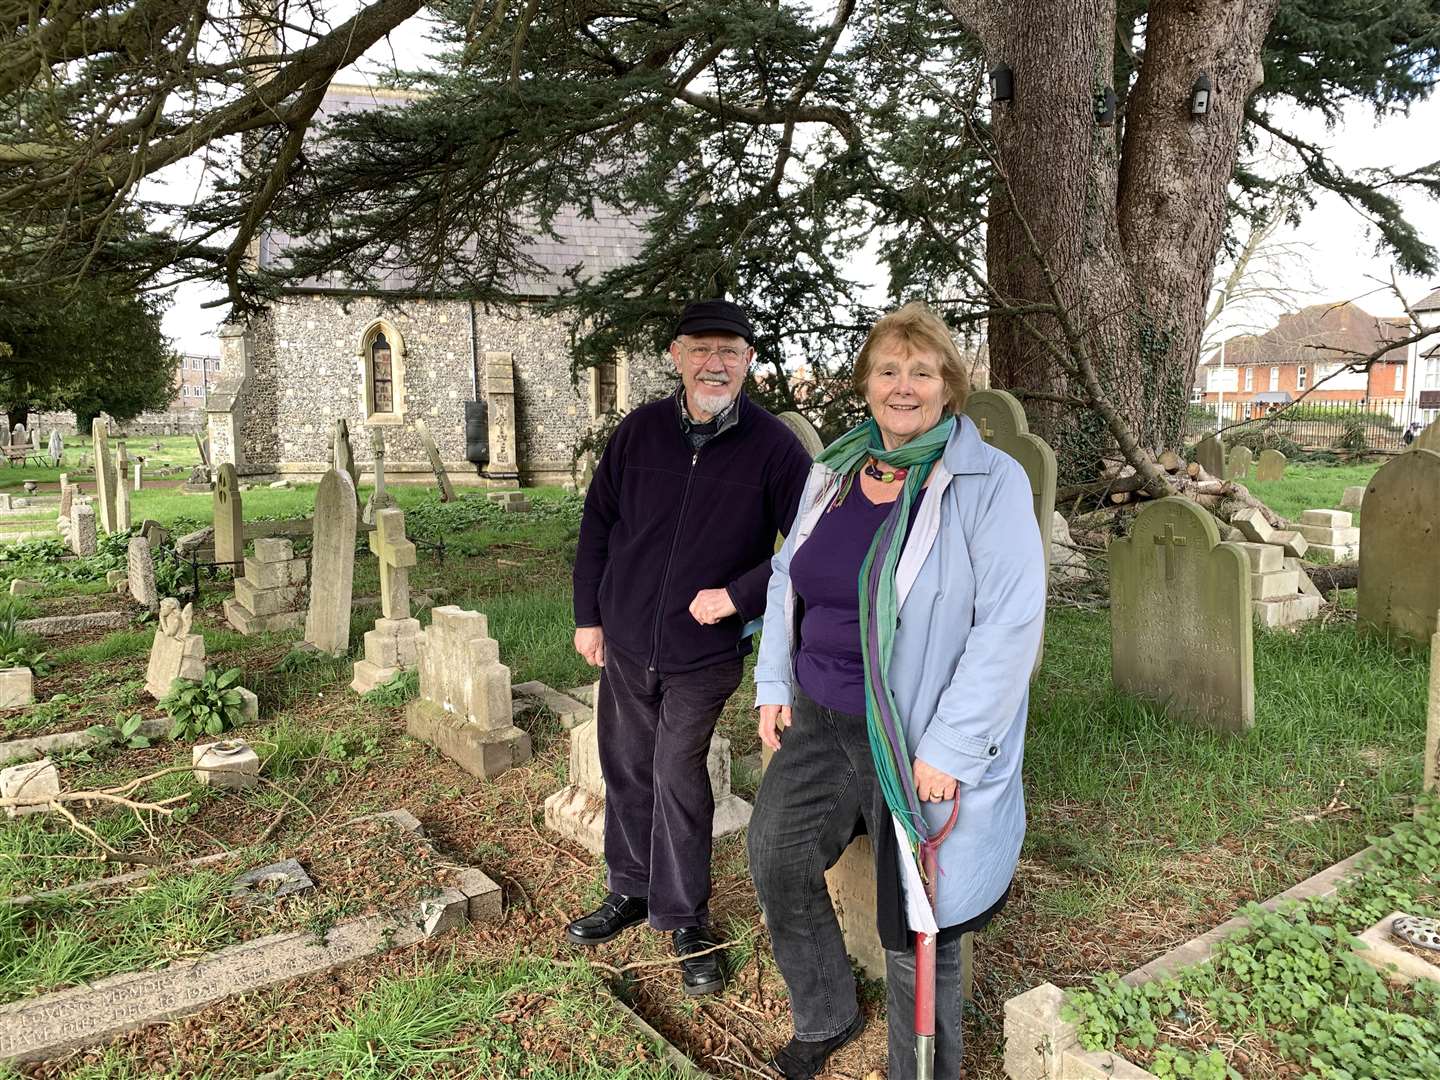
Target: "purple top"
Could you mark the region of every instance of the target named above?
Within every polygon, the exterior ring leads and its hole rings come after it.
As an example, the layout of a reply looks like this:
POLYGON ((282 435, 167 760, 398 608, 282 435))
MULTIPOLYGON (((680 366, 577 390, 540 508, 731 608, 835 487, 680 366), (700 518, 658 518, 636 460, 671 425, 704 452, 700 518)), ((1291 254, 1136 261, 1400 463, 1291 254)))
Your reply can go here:
MULTIPOLYGON (((841 506, 825 511, 807 541, 796 551, 790 566, 791 582, 803 607, 799 649, 794 660, 796 682, 816 703, 841 712, 862 716, 866 713, 863 659, 859 631, 858 574, 877 531, 894 504, 876 504, 866 497, 858 477, 841 506)), ((918 495, 911 507, 910 521, 912 525, 922 499, 918 495)))

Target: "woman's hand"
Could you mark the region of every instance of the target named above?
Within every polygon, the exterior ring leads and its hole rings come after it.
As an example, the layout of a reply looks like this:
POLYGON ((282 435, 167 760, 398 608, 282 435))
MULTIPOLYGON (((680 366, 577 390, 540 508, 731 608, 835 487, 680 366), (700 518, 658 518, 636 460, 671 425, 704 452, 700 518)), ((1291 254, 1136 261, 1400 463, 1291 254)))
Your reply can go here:
POLYGON ((790 726, 792 717, 792 706, 770 705, 762 705, 759 709, 759 720, 757 726, 757 734, 763 745, 774 751, 779 751, 781 747, 779 735, 780 730, 790 726))
POLYGON ((956 798, 958 793, 958 781, 953 777, 916 758, 913 765, 913 774, 917 793, 921 802, 943 802, 956 798))

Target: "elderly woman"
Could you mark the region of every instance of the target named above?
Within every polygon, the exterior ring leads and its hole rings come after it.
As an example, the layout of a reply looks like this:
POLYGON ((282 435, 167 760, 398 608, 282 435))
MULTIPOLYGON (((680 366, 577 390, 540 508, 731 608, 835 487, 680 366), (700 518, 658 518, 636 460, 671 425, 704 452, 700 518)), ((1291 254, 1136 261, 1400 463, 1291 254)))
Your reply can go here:
MULTIPOLYGON (((937 943, 935 1076, 955 1080, 961 1063, 961 933, 981 927, 1004 905, 1025 828, 1021 767, 1030 674, 1040 644, 1045 595, 1043 551, 1027 476, 1014 459, 986 445, 962 410, 969 390, 963 362, 943 322, 916 302, 877 321, 856 360, 855 383, 872 417, 826 449, 814 464, 791 533, 775 558, 756 672, 760 740, 776 752, 766 772, 749 831, 750 864, 776 957, 789 991, 796 1035, 769 1063, 789 1080, 807 1080, 822 1070, 827 1057, 864 1027, 851 968, 823 875, 863 827, 875 844, 878 926, 887 964, 890 1080, 915 1076, 915 958, 901 869, 912 857, 902 846, 940 831, 959 805, 954 831, 940 849, 935 904, 937 943), (903 761, 885 760, 886 746, 907 747, 903 761)), ((917 881, 909 902, 927 903, 917 881)))

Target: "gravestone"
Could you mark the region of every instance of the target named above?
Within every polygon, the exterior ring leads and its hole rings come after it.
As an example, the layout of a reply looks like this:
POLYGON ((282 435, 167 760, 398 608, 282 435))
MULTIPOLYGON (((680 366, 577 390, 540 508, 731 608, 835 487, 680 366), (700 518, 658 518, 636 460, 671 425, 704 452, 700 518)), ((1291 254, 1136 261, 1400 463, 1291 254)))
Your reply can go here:
POLYGON ((143 476, 144 462, 138 459, 133 466, 133 491, 140 492, 143 487, 143 476))
POLYGON ((1221 542, 1212 515, 1182 497, 1167 497, 1148 504, 1136 518, 1130 537, 1111 543, 1112 675, 1117 688, 1159 702, 1206 725, 1229 731, 1244 731, 1254 724, 1253 637, 1248 559, 1237 545, 1221 542))
POLYGON ((51 802, 60 792, 58 772, 53 762, 48 758, 42 758, 36 761, 15 765, 0 771, 0 798, 6 799, 5 814, 8 819, 30 814, 47 812, 51 802))
POLYGON ((57 429, 52 429, 48 444, 48 455, 53 467, 58 467, 63 458, 64 447, 63 438, 57 429))
POLYGON ((236 579, 244 577, 244 528, 242 498, 237 472, 233 464, 226 462, 219 467, 212 496, 212 514, 214 558, 216 563, 232 565, 236 579))
POLYGON ((196 781, 202 786, 220 790, 249 790, 258 786, 261 763, 257 752, 241 739, 229 739, 221 741, 199 744, 192 747, 192 767, 196 781))
POLYGON ((357 513, 353 486, 347 473, 333 468, 325 474, 317 490, 315 503, 309 598, 304 640, 321 651, 333 656, 342 656, 348 653, 353 588, 357 513))
POLYGON ((1431 638, 1429 685, 1423 790, 1435 791, 1437 783, 1437 776, 1440 772, 1440 628, 1431 638))
POLYGON ((526 495, 521 490, 505 490, 486 493, 487 500, 508 512, 527 512, 531 510, 532 504, 526 495))
POLYGON ((416 548, 405 536, 403 511, 392 508, 378 511, 376 527, 369 535, 369 548, 379 559, 382 616, 364 636, 365 657, 355 664, 351 688, 358 693, 364 694, 395 677, 401 671, 413 669, 416 665, 420 626, 418 620, 410 617, 408 576, 410 567, 417 563, 416 548))
POLYGON ((0 669, 0 709, 9 709, 29 706, 34 703, 33 682, 33 671, 28 667, 11 667, 0 669))
POLYGON ((511 352, 487 351, 485 355, 485 392, 487 401, 489 458, 484 473, 493 486, 515 486, 519 483, 513 358, 511 352))
POLYGON ((1422 431, 1412 444, 1409 450, 1429 450, 1440 454, 1440 421, 1435 421, 1422 431))
POLYGON ((454 491, 441 457, 436 443, 424 418, 417 418, 415 424, 439 488, 442 502, 454 501, 454 491))
POLYGON ((776 415, 796 436, 813 461, 824 450, 824 444, 818 432, 808 419, 798 412, 788 411, 776 415))
POLYGON ((92 423, 92 439, 95 458, 97 515, 99 527, 108 534, 116 531, 115 524, 114 502, 116 493, 116 480, 113 461, 108 448, 106 420, 97 417, 92 423))
POLYGON ((373 527, 376 513, 379 509, 393 508, 396 504, 394 498, 386 489, 384 470, 385 449, 383 429, 378 427, 372 427, 370 431, 375 482, 373 491, 365 506, 361 521, 368 527, 373 527))
POLYGON ((418 652, 420 696, 406 707, 407 733, 430 744, 475 777, 488 779, 531 759, 530 736, 514 726, 509 669, 499 662, 499 644, 489 636, 486 615, 451 605, 433 609, 431 625, 420 633, 418 652))
POLYGON ((204 439, 196 432, 194 439, 201 464, 208 469, 211 465, 211 460, 209 450, 209 443, 208 434, 204 439))
POLYGON ((1256 470, 1256 480, 1260 482, 1280 480, 1283 476, 1287 460, 1284 454, 1274 449, 1269 448, 1262 450, 1258 458, 1256 470))
POLYGON ((342 418, 336 420, 332 451, 336 468, 348 474, 357 493, 357 507, 358 505, 359 473, 350 439, 347 421, 342 418))
POLYGON ((158 623, 148 661, 145 691, 156 701, 166 696, 176 678, 199 682, 205 677, 205 646, 203 635, 191 633, 194 605, 188 604, 182 608, 177 600, 167 597, 160 602, 158 623))
POLYGON ((10 445, 13 448, 28 448, 29 444, 29 436, 26 428, 24 424, 16 424, 11 432, 10 445))
POLYGON ((240 633, 247 636, 267 631, 289 629, 305 624, 306 612, 302 609, 306 577, 306 559, 294 557, 292 540, 285 538, 268 537, 254 541, 254 554, 243 559, 244 576, 235 580, 235 596, 224 600, 223 609, 226 620, 240 633))
POLYGON ((69 473, 63 473, 59 475, 60 491, 60 498, 57 519, 57 528, 68 543, 70 533, 71 513, 74 500, 75 490, 74 486, 69 483, 69 473))
POLYGON ((115 522, 113 532, 118 533, 128 532, 131 527, 131 515, 129 486, 123 469, 117 469, 117 480, 114 495, 114 512, 115 522))
POLYGON ((1315 509, 1302 512, 1297 529, 1308 543, 1307 553, 1314 562, 1317 555, 1322 556, 1333 562, 1352 561, 1358 557, 1360 544, 1360 530, 1352 525, 1352 516, 1348 511, 1325 509, 1315 509))
MULTIPOLYGON (((604 856, 605 785, 601 769, 598 740, 598 682, 591 693, 592 717, 571 729, 568 785, 545 799, 544 814, 547 827, 584 847, 593 854, 604 856)), ((707 757, 707 770, 715 807, 711 836, 716 839, 748 827, 752 810, 749 804, 733 793, 731 785, 731 756, 729 740, 716 733, 712 738, 707 757)))
POLYGON ((1248 558, 1250 574, 1252 611, 1258 624, 1268 628, 1281 628, 1310 620, 1319 614, 1323 602, 1311 584, 1308 591, 1301 583, 1310 584, 1297 559, 1286 557, 1284 548, 1278 545, 1247 542, 1237 544, 1248 558))
POLYGON ((98 549, 97 528, 97 517, 94 505, 88 500, 76 499, 72 505, 71 524, 69 532, 70 547, 73 553, 79 556, 95 555, 98 549))
POLYGON ((138 603, 153 611, 159 608, 159 599, 156 584, 153 554, 149 540, 144 535, 130 538, 127 551, 127 571, 126 578, 131 597, 138 603))
POLYGON ((1207 435, 1196 445, 1194 458, 1211 478, 1226 479, 1226 458, 1223 445, 1216 435, 1207 435))
POLYGON ((116 443, 116 468, 117 484, 122 487, 128 483, 129 462, 127 446, 123 440, 116 443))
MULTIPOLYGON (((979 390, 970 394, 966 401, 964 412, 974 423, 983 441, 1017 460, 1024 469, 1031 485, 1033 508, 1042 539, 1052 535, 1057 473, 1057 462, 1053 451, 1040 437, 1028 433, 1028 424, 1023 408, 1014 396, 1003 390, 979 390)), ((1043 544, 1047 585, 1052 557, 1052 544, 1047 539, 1043 544)), ((1038 672, 1043 656, 1043 645, 1035 660, 1034 670, 1038 672)))
POLYGON ((1233 481, 1243 482, 1247 480, 1253 463, 1253 454, 1249 447, 1243 446, 1236 446, 1231 449, 1226 465, 1225 479, 1233 481))
POLYGON ((1352 485, 1345 488, 1340 501, 1340 508, 1346 510, 1357 510, 1362 508, 1365 490, 1365 485, 1352 485))
POLYGON ((1361 627, 1380 636, 1393 636, 1423 647, 1437 631, 1436 613, 1440 606, 1440 453, 1428 449, 1398 454, 1373 475, 1365 493, 1362 526, 1363 541, 1359 555, 1358 616, 1361 627))

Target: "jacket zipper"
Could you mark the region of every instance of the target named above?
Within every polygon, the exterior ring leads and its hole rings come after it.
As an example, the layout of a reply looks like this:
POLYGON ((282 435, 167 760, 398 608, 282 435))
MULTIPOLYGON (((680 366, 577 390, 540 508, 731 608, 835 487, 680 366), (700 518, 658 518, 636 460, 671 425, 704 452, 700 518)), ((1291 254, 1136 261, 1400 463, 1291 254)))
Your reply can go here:
POLYGON ((662 576, 652 631, 652 650, 647 667, 652 672, 657 670, 661 628, 670 572, 684 519, 696 467, 701 449, 695 449, 692 454, 692 460, 680 506, 670 548, 662 576))

